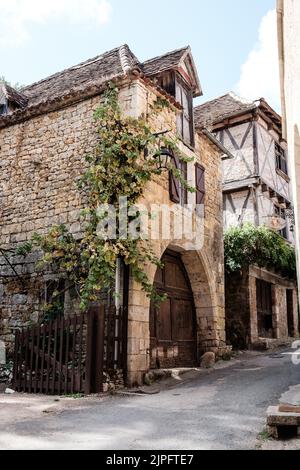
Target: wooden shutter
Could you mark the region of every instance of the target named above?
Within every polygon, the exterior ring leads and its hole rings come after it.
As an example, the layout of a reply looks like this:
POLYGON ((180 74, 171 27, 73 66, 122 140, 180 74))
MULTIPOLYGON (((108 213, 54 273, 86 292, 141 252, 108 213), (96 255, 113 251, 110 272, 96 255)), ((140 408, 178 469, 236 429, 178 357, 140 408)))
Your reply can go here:
MULTIPOLYGON (((178 178, 176 178, 174 174, 170 171, 169 174, 169 192, 171 201, 175 203, 179 203, 180 201, 180 182, 178 178)), ((172 162, 176 169, 180 171, 180 162, 177 156, 173 154, 172 162)))
POLYGON ((205 169, 201 165, 197 163, 195 166, 196 178, 196 204, 201 205, 199 204, 204 204, 205 200, 205 169))

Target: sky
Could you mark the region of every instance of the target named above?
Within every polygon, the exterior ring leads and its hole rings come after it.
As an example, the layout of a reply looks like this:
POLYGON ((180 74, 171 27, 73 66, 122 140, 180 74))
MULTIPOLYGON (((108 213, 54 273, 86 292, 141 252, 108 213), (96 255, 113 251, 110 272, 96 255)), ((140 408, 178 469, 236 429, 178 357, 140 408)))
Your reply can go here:
POLYGON ((247 99, 257 99, 264 96, 275 109, 280 110, 276 28, 275 0, 91 0, 0 0, 0 75, 13 83, 29 84, 123 44, 127 43, 136 56, 142 61, 186 45, 190 45, 197 67, 204 94, 198 101, 203 102, 232 91, 247 99))

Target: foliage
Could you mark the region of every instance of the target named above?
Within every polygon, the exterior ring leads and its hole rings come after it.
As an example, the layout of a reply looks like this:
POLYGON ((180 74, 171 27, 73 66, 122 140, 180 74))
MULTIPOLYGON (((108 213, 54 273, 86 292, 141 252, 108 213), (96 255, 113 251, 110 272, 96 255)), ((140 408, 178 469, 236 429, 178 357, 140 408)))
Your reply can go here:
POLYGON ((29 254, 32 250, 33 246, 32 242, 26 242, 23 244, 18 246, 16 250, 15 249, 15 254, 18 256, 25 256, 29 254))
MULTIPOLYGON (((161 265, 148 243, 139 236, 137 240, 129 235, 125 238, 120 236, 118 220, 116 233, 112 239, 99 236, 97 228, 108 214, 99 212, 99 205, 109 204, 116 208, 117 219, 119 215, 119 197, 127 197, 128 211, 134 207, 143 193, 146 185, 155 175, 160 175, 162 170, 157 169, 155 158, 144 158, 145 154, 159 156, 162 147, 176 149, 176 141, 169 139, 166 134, 160 135, 154 134, 145 115, 138 119, 122 116, 118 103, 118 91, 112 83, 105 92, 103 104, 95 112, 98 142, 94 152, 86 157, 87 169, 78 183, 78 187, 87 201, 87 207, 82 211, 81 220, 83 231, 82 237, 78 241, 64 225, 52 227, 47 236, 34 235, 32 242, 19 247, 18 252, 24 255, 34 248, 42 249, 43 257, 39 263, 42 267, 47 265, 57 272, 62 272, 67 275, 71 285, 76 286, 81 299, 81 308, 85 309, 90 302, 97 300, 101 291, 110 289, 114 285, 117 261, 120 257, 130 269, 133 277, 153 300, 158 301, 164 299, 156 293, 148 278, 145 268, 147 264, 161 265)), ((159 99, 152 107, 151 112, 153 116, 167 106, 166 101, 159 99)), ((190 191, 195 191, 182 178, 180 174, 171 163, 169 168, 190 191)), ((130 222, 134 222, 140 214, 131 215, 130 222)), ((190 161, 189 159, 179 155, 180 160, 190 161)))
POLYGON ((250 223, 239 227, 231 227, 225 234, 225 264, 227 272, 237 272, 254 264, 262 267, 274 269, 289 278, 296 279, 296 258, 294 248, 290 245, 276 232, 271 230, 264 226, 256 227, 250 223))
POLYGON ((13 88, 18 91, 20 91, 24 86, 19 83, 12 84, 8 81, 6 80, 4 76, 0 76, 0 83, 2 83, 7 84, 7 85, 12 87, 13 88))

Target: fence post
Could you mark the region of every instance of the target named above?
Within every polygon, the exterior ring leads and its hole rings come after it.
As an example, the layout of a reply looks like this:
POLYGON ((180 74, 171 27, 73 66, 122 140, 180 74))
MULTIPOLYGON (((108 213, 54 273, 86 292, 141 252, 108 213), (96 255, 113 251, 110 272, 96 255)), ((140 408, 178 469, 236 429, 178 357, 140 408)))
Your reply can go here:
POLYGON ((95 393, 103 392, 103 376, 104 354, 104 340, 105 318, 105 308, 102 304, 99 309, 95 317, 95 372, 96 370, 95 379, 95 393))
POLYGON ((20 331, 18 330, 16 330, 15 337, 14 355, 13 374, 13 388, 17 391, 19 391, 19 384, 17 383, 18 371, 18 365, 19 345, 19 341, 20 331))
POLYGON ((87 345, 86 368, 86 375, 85 392, 86 394, 93 393, 99 393, 103 391, 103 374, 104 352, 104 337, 105 315, 105 306, 96 306, 90 308, 87 314, 88 315, 87 322, 88 327, 87 332, 87 345))
POLYGON ((92 364, 93 336, 93 332, 94 318, 95 310, 94 308, 90 308, 87 313, 87 335, 86 346, 85 377, 85 394, 90 394, 92 386, 91 388, 92 364))

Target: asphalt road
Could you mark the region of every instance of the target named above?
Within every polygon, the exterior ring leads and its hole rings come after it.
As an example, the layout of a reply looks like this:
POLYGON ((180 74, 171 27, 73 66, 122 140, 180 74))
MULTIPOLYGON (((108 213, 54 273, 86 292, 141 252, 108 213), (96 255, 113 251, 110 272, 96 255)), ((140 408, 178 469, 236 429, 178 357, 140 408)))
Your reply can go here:
POLYGON ((165 450, 176 449, 254 449, 257 444, 257 437, 265 425, 265 415, 267 407, 278 402, 282 393, 286 392, 289 387, 300 383, 300 366, 293 365, 290 355, 273 354, 249 356, 206 374, 196 374, 175 385, 169 385, 156 395, 111 396, 98 400, 73 400, 72 406, 59 412, 38 408, 37 401, 34 411, 23 416, 17 412, 19 395, 9 397, 6 407, 6 416, 0 430, 0 449, 135 449, 165 450))

